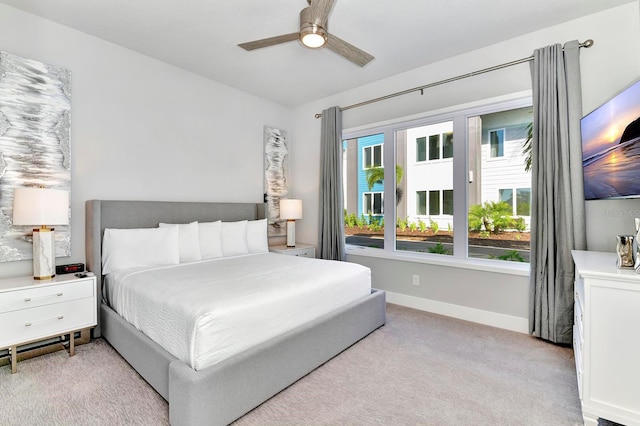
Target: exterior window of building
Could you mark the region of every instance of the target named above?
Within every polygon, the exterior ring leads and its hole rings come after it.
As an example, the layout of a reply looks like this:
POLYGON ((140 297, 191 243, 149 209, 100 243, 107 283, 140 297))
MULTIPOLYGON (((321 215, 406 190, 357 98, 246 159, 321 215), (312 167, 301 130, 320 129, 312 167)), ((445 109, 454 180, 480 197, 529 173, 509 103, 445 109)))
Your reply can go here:
POLYGON ((508 204, 512 212, 514 210, 513 199, 513 190, 511 189, 500 189, 499 192, 499 200, 508 204))
POLYGON ((372 146, 368 146, 363 148, 364 156, 363 168, 365 169, 375 167, 382 167, 382 145, 374 145, 372 146))
POLYGON ((427 148, 426 137, 420 137, 416 139, 416 162, 422 162, 426 161, 427 157, 427 148))
POLYGON ((490 154, 492 158, 499 157, 504 157, 504 129, 499 129, 497 130, 493 130, 489 131, 490 150, 490 154))
POLYGON ((442 214, 447 215, 453 215, 453 190, 444 190, 443 193, 443 209, 442 214))
POLYGON ((429 214, 433 216, 441 215, 440 214, 440 191, 436 190, 434 191, 429 191, 429 214))
POLYGON ((426 191, 417 191, 416 194, 416 215, 420 215, 422 216, 426 215, 427 209, 427 198, 426 191))
POLYGON ((443 153, 442 158, 452 158, 453 156, 453 135, 452 131, 447 133, 443 134, 443 153))
POLYGON ((430 135, 429 138, 429 160, 435 160, 440 159, 440 139, 441 135, 440 134, 436 134, 434 135, 430 135))
POLYGON ((516 209, 516 214, 519 216, 531 216, 531 188, 518 188, 516 191, 516 202, 517 200, 516 209))
POLYGON ((379 192, 373 193, 363 193, 364 200, 363 202, 364 206, 364 210, 366 215, 383 215, 383 193, 379 192))

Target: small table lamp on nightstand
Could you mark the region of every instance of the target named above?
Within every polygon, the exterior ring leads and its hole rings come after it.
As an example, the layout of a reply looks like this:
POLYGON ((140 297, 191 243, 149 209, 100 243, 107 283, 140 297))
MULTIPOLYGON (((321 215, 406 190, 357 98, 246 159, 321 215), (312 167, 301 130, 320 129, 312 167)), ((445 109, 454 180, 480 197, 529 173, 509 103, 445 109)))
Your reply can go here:
POLYGON ((280 199, 280 219, 287 219, 287 247, 295 247, 295 219, 302 219, 302 201, 298 199, 280 199))
POLYGON ((33 229, 33 274, 35 280, 47 280, 55 277, 55 238, 54 229, 46 225, 65 225, 69 223, 69 195, 68 191, 32 187, 28 188, 15 188, 13 204, 13 225, 36 225, 41 227, 33 229))

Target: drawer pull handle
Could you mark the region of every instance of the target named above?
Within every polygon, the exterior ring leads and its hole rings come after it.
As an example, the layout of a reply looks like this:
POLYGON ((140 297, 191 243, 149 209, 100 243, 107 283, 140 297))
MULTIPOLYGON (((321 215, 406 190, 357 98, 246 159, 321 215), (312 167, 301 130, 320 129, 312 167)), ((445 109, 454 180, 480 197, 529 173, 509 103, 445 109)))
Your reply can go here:
POLYGON ((63 315, 59 315, 59 316, 52 318, 45 319, 31 322, 26 322, 25 325, 26 326, 28 327, 34 325, 32 324, 36 324, 51 321, 56 320, 60 320, 64 318, 63 315))
POLYGON ((42 296, 34 297, 27 297, 23 300, 26 302, 30 302, 29 301, 47 298, 54 297, 58 297, 63 296, 63 292, 58 292, 60 293, 46 295, 42 296))

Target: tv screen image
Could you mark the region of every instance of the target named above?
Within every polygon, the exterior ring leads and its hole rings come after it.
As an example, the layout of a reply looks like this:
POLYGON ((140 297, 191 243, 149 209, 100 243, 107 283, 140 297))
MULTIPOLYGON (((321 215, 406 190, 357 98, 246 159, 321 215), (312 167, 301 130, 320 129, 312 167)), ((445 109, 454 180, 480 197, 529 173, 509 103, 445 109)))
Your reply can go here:
POLYGON ((638 81, 581 119, 581 127, 585 200, 616 198, 640 197, 640 81, 638 81))

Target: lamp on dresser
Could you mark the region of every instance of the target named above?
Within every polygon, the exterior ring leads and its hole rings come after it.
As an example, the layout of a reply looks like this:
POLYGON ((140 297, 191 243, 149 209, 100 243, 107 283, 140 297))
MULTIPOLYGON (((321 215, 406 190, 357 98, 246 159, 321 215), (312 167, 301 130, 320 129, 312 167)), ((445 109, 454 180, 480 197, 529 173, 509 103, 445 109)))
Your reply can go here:
POLYGON ((302 201, 298 199, 280 199, 280 219, 287 219, 287 247, 295 247, 295 219, 302 219, 302 201))
POLYGON ((47 280, 55 277, 55 236, 54 229, 47 226, 54 225, 67 225, 69 221, 69 191, 31 187, 15 188, 13 203, 13 225, 31 225, 40 227, 33 229, 33 277, 37 280, 47 280))

